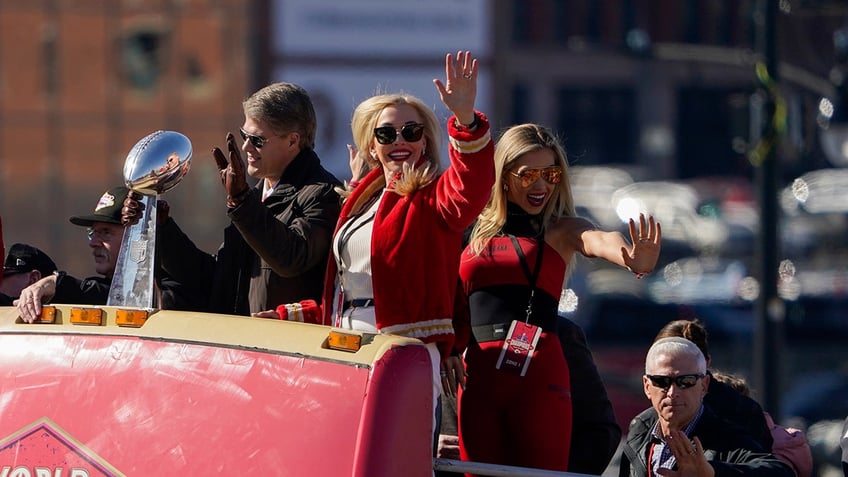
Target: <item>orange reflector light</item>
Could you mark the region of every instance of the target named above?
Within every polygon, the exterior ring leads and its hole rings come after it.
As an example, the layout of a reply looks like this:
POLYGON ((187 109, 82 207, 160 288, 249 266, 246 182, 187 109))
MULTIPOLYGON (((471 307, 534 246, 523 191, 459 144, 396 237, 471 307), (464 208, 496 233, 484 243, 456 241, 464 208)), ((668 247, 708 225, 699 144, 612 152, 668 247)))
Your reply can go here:
POLYGON ((344 351, 355 352, 359 350, 361 346, 361 335, 344 333, 336 331, 329 331, 328 340, 328 346, 332 349, 340 350, 344 351))
POLYGON ((41 314, 39 318, 34 323, 54 323, 56 318, 56 306, 42 306, 41 314))
POLYGON ((118 309, 116 312, 116 323, 118 326, 133 327, 141 327, 148 320, 148 312, 145 310, 137 309, 133 310, 127 309, 118 309))
POLYGON ((74 324, 97 325, 102 325, 103 310, 98 308, 72 308, 70 315, 70 322, 74 324))

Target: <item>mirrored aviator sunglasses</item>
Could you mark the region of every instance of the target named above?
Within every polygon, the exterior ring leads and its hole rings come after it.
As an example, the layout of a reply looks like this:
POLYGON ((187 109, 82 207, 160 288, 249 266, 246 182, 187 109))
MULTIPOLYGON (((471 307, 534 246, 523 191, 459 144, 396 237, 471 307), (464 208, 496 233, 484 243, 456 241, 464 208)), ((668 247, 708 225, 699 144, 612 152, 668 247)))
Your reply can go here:
POLYGON ((374 128, 374 134, 376 139, 379 144, 386 145, 394 143, 397 139, 399 133, 402 138, 408 142, 417 142, 423 137, 424 129, 424 125, 420 124, 406 124, 398 130, 391 126, 385 126, 374 128))
POLYGON ((677 376, 647 375, 646 376, 651 382, 653 386, 667 391, 671 386, 673 382, 679 389, 687 389, 693 387, 699 380, 705 376, 704 374, 686 374, 677 376))
POLYGON ((532 169, 530 168, 522 170, 518 172, 509 172, 520 180, 519 182, 522 187, 528 187, 536 182, 541 177, 547 182, 551 184, 557 184, 562 181, 563 169, 559 166, 551 166, 551 167, 532 169))

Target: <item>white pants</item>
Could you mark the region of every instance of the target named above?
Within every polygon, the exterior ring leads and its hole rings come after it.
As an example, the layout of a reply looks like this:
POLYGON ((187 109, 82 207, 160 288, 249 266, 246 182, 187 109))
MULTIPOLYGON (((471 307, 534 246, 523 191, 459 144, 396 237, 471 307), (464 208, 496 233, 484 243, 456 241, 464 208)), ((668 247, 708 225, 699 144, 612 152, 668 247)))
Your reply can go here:
MULTIPOLYGON (((352 308, 345 311, 342 315, 341 328, 373 333, 380 333, 376 326, 376 320, 373 306, 368 307, 352 308)), ((436 343, 427 343, 426 347, 430 356, 433 387, 432 388, 433 407, 432 418, 431 434, 435 435, 437 420, 436 411, 438 400, 442 394, 441 363, 441 354, 436 343)))

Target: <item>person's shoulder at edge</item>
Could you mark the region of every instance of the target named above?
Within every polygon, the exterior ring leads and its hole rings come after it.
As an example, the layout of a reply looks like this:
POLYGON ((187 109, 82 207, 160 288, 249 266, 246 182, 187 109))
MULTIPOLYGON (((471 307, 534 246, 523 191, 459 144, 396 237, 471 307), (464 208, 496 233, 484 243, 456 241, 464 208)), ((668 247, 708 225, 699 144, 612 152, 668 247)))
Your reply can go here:
POLYGON ((334 187, 342 185, 342 182, 331 172, 325 167, 317 153, 314 149, 308 149, 301 152, 301 155, 307 159, 304 163, 304 169, 306 181, 305 186, 310 184, 319 185, 328 184, 334 187))
POLYGON ((727 451, 737 449, 741 449, 756 453, 771 455, 769 450, 763 447, 761 442, 750 429, 732 420, 720 415, 708 404, 704 404, 704 413, 695 430, 696 435, 705 434, 713 438, 704 443, 705 447, 711 447, 717 450, 727 451))
POLYGON ((761 405, 754 399, 739 392, 729 385, 716 379, 711 379, 708 391, 704 399, 704 403, 709 405, 711 409, 724 419, 734 422, 741 426, 750 427, 749 431, 763 446, 767 451, 771 448, 773 441, 761 405))

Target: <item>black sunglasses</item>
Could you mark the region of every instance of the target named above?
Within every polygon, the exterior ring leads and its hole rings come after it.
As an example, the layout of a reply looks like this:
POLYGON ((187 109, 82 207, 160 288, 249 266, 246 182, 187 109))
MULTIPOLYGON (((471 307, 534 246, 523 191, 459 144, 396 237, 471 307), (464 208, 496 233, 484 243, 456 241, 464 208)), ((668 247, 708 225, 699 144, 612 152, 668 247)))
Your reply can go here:
POLYGON ((261 136, 254 135, 246 132, 243 128, 239 128, 240 134, 243 141, 247 140, 249 139, 251 143, 255 148, 259 149, 263 147, 265 143, 268 139, 261 136))
POLYGON ((646 376, 651 382, 653 386, 666 390, 670 388, 673 382, 679 389, 685 389, 693 387, 698 381, 706 375, 704 374, 686 374, 677 376, 647 375, 646 376))
POLYGON ((423 137, 424 129, 424 124, 405 124, 400 130, 396 130, 393 126, 385 126, 374 128, 374 134, 376 139, 379 144, 386 145, 394 143, 396 140, 399 132, 405 141, 410 142, 417 142, 423 137))

